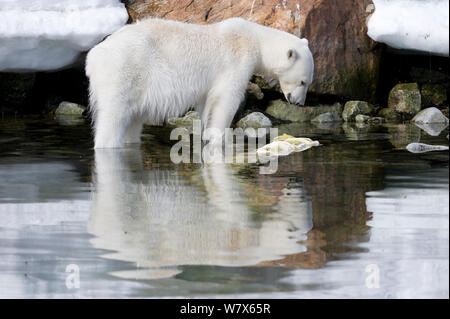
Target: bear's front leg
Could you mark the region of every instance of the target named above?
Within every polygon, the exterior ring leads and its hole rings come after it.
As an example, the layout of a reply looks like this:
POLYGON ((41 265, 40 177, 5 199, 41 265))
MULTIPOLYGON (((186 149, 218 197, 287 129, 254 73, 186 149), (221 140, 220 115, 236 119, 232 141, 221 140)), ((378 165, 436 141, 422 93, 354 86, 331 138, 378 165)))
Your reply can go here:
POLYGON ((211 133, 210 136, 209 142, 215 144, 222 144, 225 129, 230 127, 232 120, 245 96, 245 88, 246 90, 248 80, 246 79, 242 82, 242 86, 237 83, 231 88, 213 89, 208 95, 203 113, 201 115, 203 128, 211 133))
POLYGON ((123 148, 125 140, 125 135, 131 123, 129 116, 120 112, 111 112, 112 108, 107 111, 101 111, 96 115, 95 122, 95 149, 104 148, 123 148))

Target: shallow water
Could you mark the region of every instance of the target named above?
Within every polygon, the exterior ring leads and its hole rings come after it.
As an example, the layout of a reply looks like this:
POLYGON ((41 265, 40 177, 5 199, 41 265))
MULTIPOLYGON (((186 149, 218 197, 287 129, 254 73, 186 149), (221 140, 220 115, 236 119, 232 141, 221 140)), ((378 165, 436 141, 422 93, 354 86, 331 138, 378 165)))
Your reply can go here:
POLYGON ((173 164, 168 156, 170 148, 159 128, 146 127, 141 149, 93 151, 89 125, 82 120, 2 119, 0 123, 0 297, 62 298, 97 297, 170 297, 359 298, 449 297, 449 210, 448 151, 413 154, 404 149, 409 142, 448 145, 448 128, 438 134, 431 128, 428 133, 414 125, 386 125, 374 127, 339 125, 318 127, 305 124, 291 124, 280 126, 280 134, 286 132, 319 140, 323 145, 279 159, 277 173, 270 175, 260 175, 257 165, 228 165, 173 164), (72 279, 79 274, 79 286, 71 287, 72 279))

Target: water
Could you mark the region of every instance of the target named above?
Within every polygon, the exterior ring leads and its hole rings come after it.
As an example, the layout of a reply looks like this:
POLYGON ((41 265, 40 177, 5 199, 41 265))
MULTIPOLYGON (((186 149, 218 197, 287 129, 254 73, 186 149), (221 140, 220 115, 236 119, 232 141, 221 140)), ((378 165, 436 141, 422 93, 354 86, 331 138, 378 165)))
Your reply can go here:
POLYGON ((141 149, 94 151, 89 126, 82 120, 2 119, 0 123, 0 297, 26 298, 137 297, 155 297, 368 298, 449 298, 449 210, 448 151, 413 154, 404 149, 409 142, 448 145, 448 130, 430 135, 414 125, 385 125, 377 127, 358 127, 350 125, 319 127, 303 124, 282 125, 279 131, 320 140, 322 146, 280 158, 278 172, 272 175, 260 175, 257 165, 225 165, 173 164, 168 157, 170 148, 159 128, 146 128, 141 149), (79 288, 71 286, 79 274, 79 288))

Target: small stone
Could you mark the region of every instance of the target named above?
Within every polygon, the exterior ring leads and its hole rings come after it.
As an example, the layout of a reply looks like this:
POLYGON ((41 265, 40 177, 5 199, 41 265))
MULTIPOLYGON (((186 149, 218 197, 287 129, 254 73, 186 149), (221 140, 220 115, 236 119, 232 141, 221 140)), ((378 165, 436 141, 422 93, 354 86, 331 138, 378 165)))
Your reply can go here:
POLYGON ((368 103, 364 101, 349 101, 345 104, 344 109, 342 116, 343 120, 347 122, 352 122, 356 120, 356 116, 359 115, 371 115, 374 111, 374 107, 372 106, 368 103))
POLYGON ((341 117, 338 114, 330 112, 328 112, 319 115, 312 119, 311 122, 318 123, 327 123, 338 122, 342 121, 341 117))
POLYGON ((55 115, 68 115, 81 116, 86 109, 86 107, 78 104, 64 101, 59 104, 59 105, 55 112, 55 115))
POLYGON ((358 123, 368 123, 371 118, 370 116, 366 115, 359 114, 355 117, 355 121, 358 123))
POLYGON ((388 101, 388 107, 393 109, 397 112, 401 114, 405 114, 411 117, 418 113, 421 109, 421 95, 417 83, 402 83, 398 84, 390 91, 388 101))
POLYGON ((430 107, 423 110, 418 113, 412 120, 413 122, 418 123, 426 123, 428 124, 433 123, 446 123, 450 122, 448 118, 444 116, 440 110, 434 107, 430 107))
POLYGON ((421 89, 422 100, 422 104, 424 107, 437 106, 443 105, 446 100, 447 102, 447 94, 446 89, 443 85, 437 84, 424 84, 421 89))
POLYGON ((200 120, 200 117, 197 111, 189 111, 183 117, 171 118, 168 119, 167 122, 170 126, 185 128, 191 133, 193 132, 193 121, 196 120, 200 120))
POLYGON ((382 117, 371 117, 368 122, 370 124, 374 124, 376 125, 381 124, 387 121, 382 117))
POLYGON ((264 115, 263 113, 259 112, 252 112, 243 118, 239 120, 236 124, 236 126, 241 128, 244 130, 248 128, 252 128, 256 129, 261 128, 267 128, 272 127, 272 124, 269 118, 264 115))
POLYGON ((367 115, 364 115, 358 114, 355 119, 357 124, 365 123, 368 124, 380 124, 386 121, 385 120, 385 119, 381 117, 371 117, 367 115))

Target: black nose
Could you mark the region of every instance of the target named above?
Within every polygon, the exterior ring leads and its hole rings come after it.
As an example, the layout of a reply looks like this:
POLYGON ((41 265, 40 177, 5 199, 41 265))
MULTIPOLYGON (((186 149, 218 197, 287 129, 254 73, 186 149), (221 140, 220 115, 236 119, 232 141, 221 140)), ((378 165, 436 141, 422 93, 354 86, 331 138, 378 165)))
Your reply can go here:
POLYGON ((291 93, 288 93, 286 97, 288 102, 291 103, 291 93))

